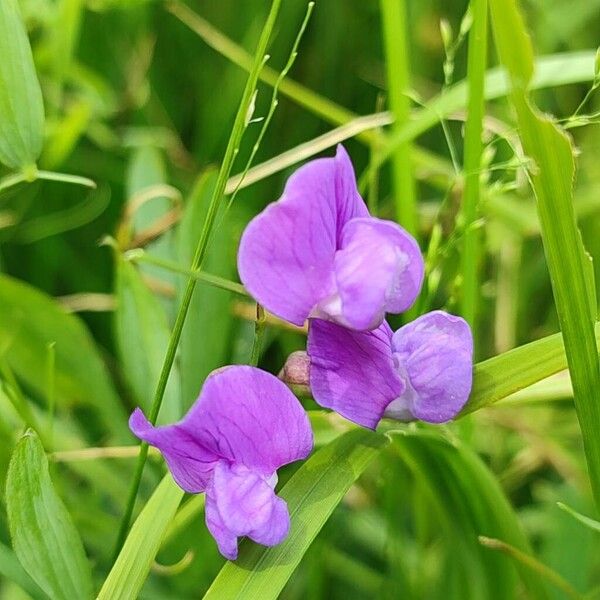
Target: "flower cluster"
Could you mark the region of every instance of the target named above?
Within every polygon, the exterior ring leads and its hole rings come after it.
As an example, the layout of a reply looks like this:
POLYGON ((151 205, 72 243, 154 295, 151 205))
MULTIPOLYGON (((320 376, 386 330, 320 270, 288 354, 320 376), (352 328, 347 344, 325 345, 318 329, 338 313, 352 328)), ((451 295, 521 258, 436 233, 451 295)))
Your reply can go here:
MULTIPOLYGON (((396 223, 371 217, 357 189, 352 163, 341 146, 334 157, 311 161, 290 176, 282 197, 252 220, 242 236, 238 256, 239 275, 247 290, 271 313, 300 326, 308 319, 308 381, 315 401, 360 425, 374 429, 383 417, 439 423, 452 419, 465 404, 471 389, 473 344, 470 328, 463 319, 440 311, 428 312, 394 333, 384 319, 386 313, 400 313, 411 307, 421 290, 424 274, 423 260, 417 242, 396 223)), ((173 426, 153 427, 138 408, 129 420, 132 433, 160 449, 177 483, 189 493, 206 492, 206 522, 224 557, 237 558, 237 537, 246 536, 263 545, 276 545, 286 537, 290 524, 286 503, 274 493, 278 467, 307 457, 314 445, 310 425, 302 406, 283 382, 258 368, 232 365, 213 373, 205 382, 201 395, 185 417, 173 426)))

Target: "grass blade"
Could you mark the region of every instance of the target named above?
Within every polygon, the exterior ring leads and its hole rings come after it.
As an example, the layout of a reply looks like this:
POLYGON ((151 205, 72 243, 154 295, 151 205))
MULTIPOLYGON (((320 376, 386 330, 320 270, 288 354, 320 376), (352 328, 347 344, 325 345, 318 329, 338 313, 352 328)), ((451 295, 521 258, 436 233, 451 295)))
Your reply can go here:
MULTIPOLYGON (((386 60, 389 103, 394 118, 393 131, 407 123, 410 117, 410 99, 408 95, 410 87, 410 70, 408 48, 407 6, 405 0, 381 0, 380 4, 382 15, 386 60)), ((392 159, 392 174, 394 203, 397 221, 414 236, 417 236, 418 226, 416 208, 416 193, 413 173, 411 140, 406 140, 396 146, 392 159)))
POLYGON ((154 492, 135 522, 115 563, 103 585, 98 595, 98 600, 130 600, 138 597, 140 591, 149 573, 166 531, 183 497, 183 491, 175 484, 170 475, 166 475, 154 492))
MULTIPOLYGON (((460 414, 464 415, 491 404, 567 368, 568 364, 562 334, 558 333, 521 346, 476 364, 474 370, 473 388, 469 399, 460 414)), ((596 339, 600 341, 600 324, 596 324, 596 339)))
POLYGON ((515 107, 524 150, 535 162, 536 168, 530 175, 537 202, 542 238, 573 385, 575 405, 581 429, 592 488, 597 505, 600 506, 600 404, 597 400, 597 393, 600 388, 600 368, 594 331, 595 307, 591 304, 588 261, 576 222, 573 204, 574 157, 570 139, 549 117, 540 113, 531 103, 528 93, 528 86, 534 71, 533 49, 515 0, 492 0, 490 4, 496 45, 501 59, 508 71, 512 84, 512 102, 515 107))
POLYGON ((476 220, 481 192, 480 173, 482 150, 482 138, 484 111, 485 73, 487 54, 487 31, 488 13, 487 0, 472 0, 471 5, 473 21, 469 35, 467 80, 468 84, 468 113, 465 129, 464 152, 464 192, 462 210, 462 226, 464 227, 462 253, 462 316, 470 323, 476 338, 477 330, 476 326, 477 304, 479 292, 478 273, 477 271, 480 251, 479 237, 481 232, 473 225, 476 220))

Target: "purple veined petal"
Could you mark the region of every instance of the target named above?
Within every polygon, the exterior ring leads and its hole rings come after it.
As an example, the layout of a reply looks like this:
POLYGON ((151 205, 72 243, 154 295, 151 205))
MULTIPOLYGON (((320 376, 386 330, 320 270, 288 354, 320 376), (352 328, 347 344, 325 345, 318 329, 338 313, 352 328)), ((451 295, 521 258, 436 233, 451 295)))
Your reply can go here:
POLYGON ((440 311, 433 311, 404 326, 394 333, 392 340, 394 355, 400 373, 405 376, 407 387, 405 393, 388 409, 393 412, 402 405, 411 412, 414 417, 430 423, 440 423, 448 421, 455 417, 465 404, 471 391, 473 367, 473 341, 470 327, 462 318, 440 311))
POLYGON ((374 429, 383 415, 388 404, 401 395, 405 388, 403 381, 395 370, 391 345, 391 329, 385 320, 376 330, 363 332, 350 330, 334 323, 318 319, 310 319, 307 350, 310 359, 310 383, 314 399, 320 405, 334 410, 346 418, 360 425, 374 429))
POLYGON ((420 291, 424 275, 424 264, 418 244, 405 230, 395 223, 372 218, 357 218, 348 222, 343 230, 341 249, 336 253, 335 264, 336 294, 326 303, 319 304, 319 310, 341 324, 356 330, 369 330, 378 326, 384 318, 386 312, 398 313, 407 310, 415 301, 420 291))
POLYGON ((368 216, 368 211, 358 192, 351 162, 345 150, 339 145, 335 158, 314 159, 296 171, 289 179, 281 198, 269 206, 249 223, 241 239, 238 256, 238 268, 241 280, 249 292, 273 314, 298 325, 302 325, 312 309, 321 299, 334 293, 335 284, 333 275, 334 259, 345 223, 354 218, 368 216))
POLYGON ((211 477, 214 466, 220 457, 203 445, 202 440, 195 438, 181 423, 160 427, 154 427, 146 418, 140 408, 136 408, 129 419, 129 426, 134 435, 159 449, 164 458, 177 484, 188 493, 199 493, 205 491, 211 477))
POLYGON ((200 395, 185 417, 178 423, 162 427, 153 427, 138 409, 130 418, 130 426, 135 435, 160 449, 176 481, 186 491, 197 493, 205 489, 216 463, 220 459, 243 465, 259 473, 271 475, 281 466, 307 457, 312 448, 313 440, 308 418, 300 403, 285 384, 269 373, 250 366, 230 366, 215 372, 207 378, 200 395))
POLYGON ((237 537, 247 536, 259 543, 270 546, 278 544, 285 539, 289 530, 289 515, 285 502, 276 496, 273 489, 276 477, 272 481, 242 465, 219 461, 215 467, 213 477, 207 490, 206 507, 206 522, 209 530, 217 542, 220 552, 227 558, 234 561, 237 557, 237 537))

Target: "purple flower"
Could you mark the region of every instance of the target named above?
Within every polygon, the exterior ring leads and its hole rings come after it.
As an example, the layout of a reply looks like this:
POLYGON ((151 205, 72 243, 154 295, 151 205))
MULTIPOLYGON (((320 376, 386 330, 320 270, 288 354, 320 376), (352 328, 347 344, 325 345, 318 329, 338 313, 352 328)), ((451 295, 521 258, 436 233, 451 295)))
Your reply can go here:
POLYGON ((273 314, 301 326, 308 317, 317 317, 357 330, 370 330, 380 325, 386 312, 399 313, 409 308, 415 300, 422 284, 424 269, 422 257, 416 241, 397 224, 371 217, 357 189, 353 167, 345 150, 339 146, 335 157, 313 160, 296 171, 287 182, 283 196, 251 221, 242 236, 238 257, 240 278, 249 292, 273 314))
POLYGON ((227 558, 233 560, 237 557, 237 537, 247 536, 258 543, 270 546, 280 543, 287 535, 290 523, 287 504, 274 493, 278 468, 294 461, 306 458, 312 449, 313 439, 309 421, 301 405, 288 388, 273 375, 250 366, 230 366, 215 372, 207 378, 199 398, 180 422, 164 427, 153 427, 138 407, 131 416, 129 424, 134 435, 161 450, 175 481, 188 493, 206 492, 205 518, 208 528, 217 542, 220 552, 227 558))
POLYGON ((374 429, 384 416, 404 420, 418 419, 432 423, 441 423, 452 419, 462 409, 471 391, 473 342, 470 327, 463 319, 440 311, 434 311, 420 317, 393 333, 386 321, 374 331, 357 332, 323 320, 313 319, 310 324, 307 351, 310 358, 310 385, 314 399, 321 405, 332 409, 353 422, 374 429))

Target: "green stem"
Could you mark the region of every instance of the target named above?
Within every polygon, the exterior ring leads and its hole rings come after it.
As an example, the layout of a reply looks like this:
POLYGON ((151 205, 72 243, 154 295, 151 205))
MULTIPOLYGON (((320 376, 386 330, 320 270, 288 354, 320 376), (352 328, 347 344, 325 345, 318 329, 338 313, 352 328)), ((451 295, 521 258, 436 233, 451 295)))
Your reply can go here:
POLYGON ((194 271, 184 267, 179 266, 177 263, 148 254, 143 249, 136 249, 126 252, 124 255, 125 260, 137 263, 151 264, 169 271, 183 275, 208 284, 212 286, 232 292, 247 297, 251 297, 243 285, 200 270, 194 271))
POLYGON ((479 536, 479 542, 484 546, 488 548, 500 551, 540 575, 558 589, 560 589, 566 596, 575 600, 581 600, 584 596, 581 594, 568 582, 553 570, 530 555, 523 552, 515 547, 500 540, 483 536, 479 536))
POLYGON ((36 179, 60 182, 68 183, 93 188, 97 187, 95 182, 88 178, 80 176, 49 171, 39 170, 36 174, 36 179))
MULTIPOLYGON (((253 59, 251 55, 217 29, 207 21, 180 2, 169 2, 167 9, 202 38, 204 42, 226 58, 244 70, 250 71, 253 59)), ((292 80, 288 79, 280 83, 280 90, 281 94, 291 99, 299 105, 307 109, 331 123, 337 125, 346 123, 355 119, 358 115, 315 93, 308 88, 292 80)), ((259 75, 260 80, 271 86, 275 85, 280 75, 277 71, 266 66, 259 75)), ((363 131, 356 136, 365 141, 372 139, 373 131, 363 131)))
POLYGON ((482 151, 482 138, 484 111, 485 76, 487 52, 488 9, 486 0, 472 0, 471 5, 473 21, 469 36, 467 76, 468 86, 468 112, 465 130, 464 161, 465 182, 462 211, 462 217, 464 229, 461 260, 463 281, 462 298, 462 315, 472 327, 475 335, 476 329, 477 302, 479 295, 479 288, 477 267, 480 250, 480 229, 471 225, 476 221, 481 192, 480 175, 482 151))
POLYGON ((260 355, 265 326, 266 318, 264 309, 261 305, 257 303, 256 308, 255 335, 249 364, 253 366, 257 366, 260 358, 260 355))
MULTIPOLYGON (((273 0, 267 19, 262 31, 250 71, 221 165, 191 267, 191 271, 197 271, 201 266, 205 257, 211 232, 232 166, 238 151, 240 142, 245 129, 245 121, 264 60, 265 53, 281 4, 282 0, 273 0)), ((158 415, 185 321, 197 279, 190 277, 184 292, 171 335, 156 390, 148 417, 149 421, 154 424, 158 415)), ((118 535, 115 554, 119 552, 128 531, 148 451, 148 444, 142 443, 125 511, 118 535)))
MULTIPOLYGON (((390 108, 395 118, 392 131, 397 131, 407 123, 410 117, 410 100, 407 94, 410 86, 410 71, 408 49, 408 36, 406 6, 406 0, 381 0, 381 6, 390 108)), ((412 144, 409 139, 397 145, 392 158, 392 172, 394 201, 397 221, 414 236, 417 236, 416 192, 412 166, 412 144)))

